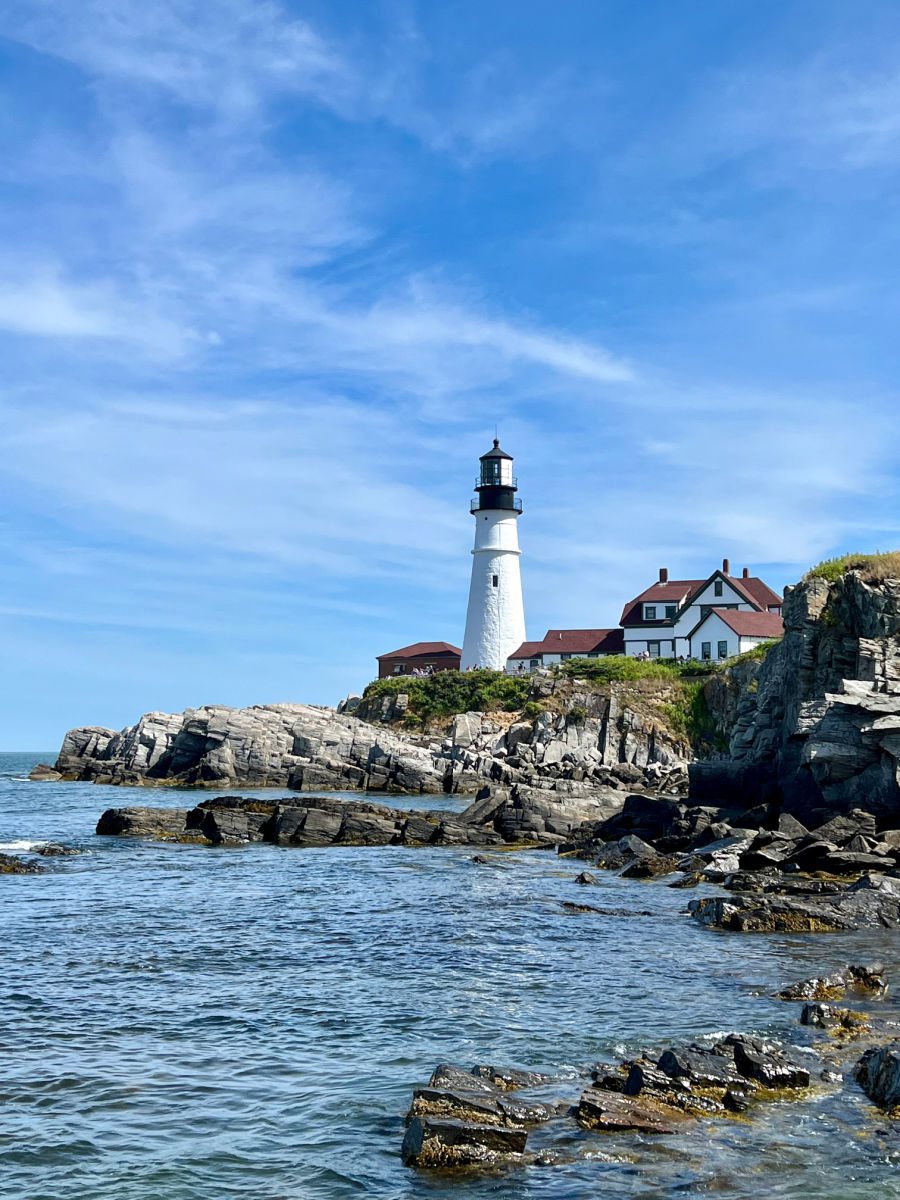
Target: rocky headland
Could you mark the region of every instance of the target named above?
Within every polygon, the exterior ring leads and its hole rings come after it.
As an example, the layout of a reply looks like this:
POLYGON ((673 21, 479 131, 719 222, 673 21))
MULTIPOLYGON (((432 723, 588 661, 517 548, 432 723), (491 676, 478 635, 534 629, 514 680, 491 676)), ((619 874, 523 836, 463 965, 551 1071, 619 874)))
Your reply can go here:
MULTIPOLYGON (((193 709, 177 715, 151 713, 121 732, 92 727, 69 731, 54 767, 38 768, 34 777, 121 784, 197 786, 201 788, 276 787, 304 793, 333 790, 473 796, 465 812, 416 812, 326 797, 264 801, 222 796, 188 809, 114 809, 103 815, 98 831, 222 843, 260 840, 282 844, 527 845, 548 848, 639 879, 669 876, 672 886, 717 885, 717 892, 691 902, 692 917, 705 925, 747 932, 844 930, 867 926, 900 927, 900 581, 884 569, 897 555, 815 573, 786 592, 784 641, 722 669, 702 674, 654 664, 644 675, 629 660, 586 660, 526 681, 493 678, 484 692, 517 711, 466 711, 426 721, 421 683, 383 680, 337 710, 305 705, 193 709)), ((426 685, 463 695, 479 682, 458 676, 426 685)))

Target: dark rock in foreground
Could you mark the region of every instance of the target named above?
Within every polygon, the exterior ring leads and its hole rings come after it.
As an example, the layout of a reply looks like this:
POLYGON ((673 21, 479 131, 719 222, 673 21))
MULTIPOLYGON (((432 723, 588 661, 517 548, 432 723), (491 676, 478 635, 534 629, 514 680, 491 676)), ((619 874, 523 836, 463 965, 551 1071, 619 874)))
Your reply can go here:
POLYGON ((856 1067, 855 1076, 863 1090, 880 1108, 890 1111, 900 1107, 900 1041, 885 1046, 872 1048, 863 1055, 856 1067))
POLYGON ((865 876, 845 890, 828 895, 806 896, 763 893, 738 894, 726 897, 709 897, 689 902, 689 912, 703 925, 724 930, 743 932, 834 932, 854 930, 867 927, 900 928, 900 880, 888 880, 875 876, 865 876))
POLYGON ((535 1095, 508 1095, 511 1086, 533 1091, 548 1082, 543 1075, 492 1068, 465 1069, 447 1065, 437 1067, 426 1087, 415 1090, 401 1153, 405 1164, 418 1167, 495 1166, 554 1161, 553 1151, 539 1156, 528 1153, 528 1132, 538 1124, 544 1126, 543 1145, 555 1136, 574 1138, 577 1126, 584 1130, 645 1135, 672 1135, 706 1117, 727 1117, 773 1097, 794 1097, 810 1088, 810 1070, 789 1048, 772 1041, 733 1034, 712 1046, 669 1047, 655 1062, 643 1057, 616 1066, 600 1065, 592 1073, 592 1081, 572 1106, 535 1095))

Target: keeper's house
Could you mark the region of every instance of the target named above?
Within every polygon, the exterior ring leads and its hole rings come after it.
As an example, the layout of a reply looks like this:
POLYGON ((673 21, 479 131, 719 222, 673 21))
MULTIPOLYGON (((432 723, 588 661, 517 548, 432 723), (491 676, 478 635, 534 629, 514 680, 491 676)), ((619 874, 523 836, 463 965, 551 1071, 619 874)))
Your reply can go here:
POLYGON ((691 657, 700 660, 725 659, 745 652, 766 641, 783 637, 783 618, 775 612, 747 611, 714 608, 695 626, 690 635, 691 657))
POLYGON ((623 631, 619 629, 587 629, 579 630, 549 629, 541 641, 525 642, 507 659, 507 673, 515 675, 525 673, 577 657, 602 657, 610 655, 622 655, 624 651, 623 631))
POLYGON ((625 605, 620 622, 624 638, 624 653, 630 656, 647 654, 652 658, 725 658, 751 648, 763 641, 782 636, 782 600, 767 584, 744 568, 740 578, 731 576, 727 558, 722 567, 705 580, 669 580, 667 568, 660 569, 658 581, 625 605))
POLYGON ((447 670, 459 671, 462 652, 460 648, 445 642, 418 642, 377 657, 379 678, 426 672, 429 673, 447 670))

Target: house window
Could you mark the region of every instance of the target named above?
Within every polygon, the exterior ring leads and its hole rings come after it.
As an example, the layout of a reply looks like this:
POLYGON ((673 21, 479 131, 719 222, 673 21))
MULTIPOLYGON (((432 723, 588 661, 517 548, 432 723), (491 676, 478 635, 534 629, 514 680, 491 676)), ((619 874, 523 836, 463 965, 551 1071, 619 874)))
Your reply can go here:
POLYGON ((530 667, 532 671, 533 671, 539 668, 541 664, 541 658, 532 658, 530 661, 530 667))
POLYGON ((704 660, 711 660, 711 642, 701 642, 701 658, 704 660))
POLYGON ((644 620, 649 621, 656 620, 657 610, 656 606, 648 605, 644 605, 644 620))
POLYGON ((499 587, 499 576, 495 574, 492 577, 492 587, 499 587))
POLYGON ((660 641, 648 641, 647 645, 648 647, 648 652, 651 658, 660 658, 660 641))
POLYGON ((665 616, 667 620, 674 619, 676 612, 676 605, 665 605, 665 616))
POLYGON ((701 620, 703 620, 709 615, 712 610, 712 606, 706 605, 702 605, 700 608, 701 620))
POLYGON ((399 663, 394 665, 393 674, 398 675, 403 674, 403 665, 399 663))
POLYGON ((720 640, 717 647, 719 659, 723 659, 728 657, 728 644, 726 640, 720 640))
POLYGON ((723 580, 716 580, 714 583, 714 596, 719 597, 723 595, 723 580))

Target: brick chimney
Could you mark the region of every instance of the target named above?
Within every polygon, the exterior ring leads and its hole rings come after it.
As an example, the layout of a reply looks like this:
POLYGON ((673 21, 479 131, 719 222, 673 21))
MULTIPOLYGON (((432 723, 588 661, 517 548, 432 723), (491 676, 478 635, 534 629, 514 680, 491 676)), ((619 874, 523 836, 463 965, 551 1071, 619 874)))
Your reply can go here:
POLYGON ((668 582, 668 569, 664 567, 659 569, 659 582, 663 584, 668 582))
POLYGON ((742 578, 746 580, 750 578, 750 572, 748 567, 744 567, 742 573, 742 578))
POLYGON ((723 559, 722 572, 725 576, 730 576, 730 563, 728 558, 723 559))

